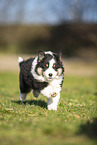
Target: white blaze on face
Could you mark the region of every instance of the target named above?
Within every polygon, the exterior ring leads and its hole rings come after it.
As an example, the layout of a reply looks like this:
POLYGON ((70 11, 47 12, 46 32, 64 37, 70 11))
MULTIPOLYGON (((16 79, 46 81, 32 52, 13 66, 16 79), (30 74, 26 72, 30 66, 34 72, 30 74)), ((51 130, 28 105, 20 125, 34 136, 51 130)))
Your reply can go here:
POLYGON ((54 70, 53 66, 55 62, 54 58, 53 60, 52 58, 49 62, 49 66, 47 70, 45 72, 45 76, 47 80, 51 80, 57 75, 57 71, 54 70))

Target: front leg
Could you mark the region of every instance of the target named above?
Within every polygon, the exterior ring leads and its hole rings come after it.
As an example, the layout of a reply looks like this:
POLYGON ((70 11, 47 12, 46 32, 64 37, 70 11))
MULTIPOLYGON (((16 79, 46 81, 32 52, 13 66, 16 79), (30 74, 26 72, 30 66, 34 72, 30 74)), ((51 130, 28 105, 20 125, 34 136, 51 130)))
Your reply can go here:
POLYGON ((54 93, 50 95, 52 96, 48 98, 47 106, 48 110, 57 110, 57 106, 60 98, 60 91, 59 93, 54 93), (54 95, 56 94, 56 96, 54 95))
POLYGON ((33 94, 36 99, 39 95, 41 93, 35 90, 33 90, 33 94))

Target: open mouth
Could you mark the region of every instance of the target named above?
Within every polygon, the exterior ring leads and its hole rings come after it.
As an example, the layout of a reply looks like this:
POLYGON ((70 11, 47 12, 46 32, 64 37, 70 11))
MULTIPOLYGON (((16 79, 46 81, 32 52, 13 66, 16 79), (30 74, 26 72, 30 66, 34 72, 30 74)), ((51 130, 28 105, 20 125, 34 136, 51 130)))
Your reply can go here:
POLYGON ((52 77, 47 78, 50 80, 52 80, 52 77))
POLYGON ((48 80, 52 80, 54 78, 50 77, 49 76, 48 80))

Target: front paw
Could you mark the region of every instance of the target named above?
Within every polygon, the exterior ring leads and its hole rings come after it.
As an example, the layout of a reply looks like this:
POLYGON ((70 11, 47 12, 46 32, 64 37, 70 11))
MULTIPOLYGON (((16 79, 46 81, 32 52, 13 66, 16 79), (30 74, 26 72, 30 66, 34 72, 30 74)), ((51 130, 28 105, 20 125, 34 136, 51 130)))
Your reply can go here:
POLYGON ((52 98, 57 96, 57 93, 55 92, 54 91, 51 95, 52 98))
POLYGON ((49 105, 48 107, 47 105, 48 110, 53 110, 57 111, 57 106, 53 106, 49 105))

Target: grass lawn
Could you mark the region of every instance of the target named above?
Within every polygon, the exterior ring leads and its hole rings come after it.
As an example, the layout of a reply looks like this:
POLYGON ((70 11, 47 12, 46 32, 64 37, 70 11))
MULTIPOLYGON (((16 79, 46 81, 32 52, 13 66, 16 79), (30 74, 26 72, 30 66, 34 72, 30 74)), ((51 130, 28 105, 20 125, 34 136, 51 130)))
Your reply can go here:
POLYGON ((28 144, 35 145, 33 144, 38 145, 36 144, 43 145, 96 145, 97 143, 97 78, 96 76, 92 77, 88 76, 87 77, 73 76, 68 76, 66 75, 64 80, 63 89, 61 93, 61 96, 57 111, 51 111, 47 110, 46 106, 47 98, 40 95, 38 99, 35 99, 32 94, 32 93, 29 94, 25 102, 21 103, 19 100, 19 88, 18 75, 17 73, 7 72, 1 72, 0 75, 0 145, 30 145, 28 144))

